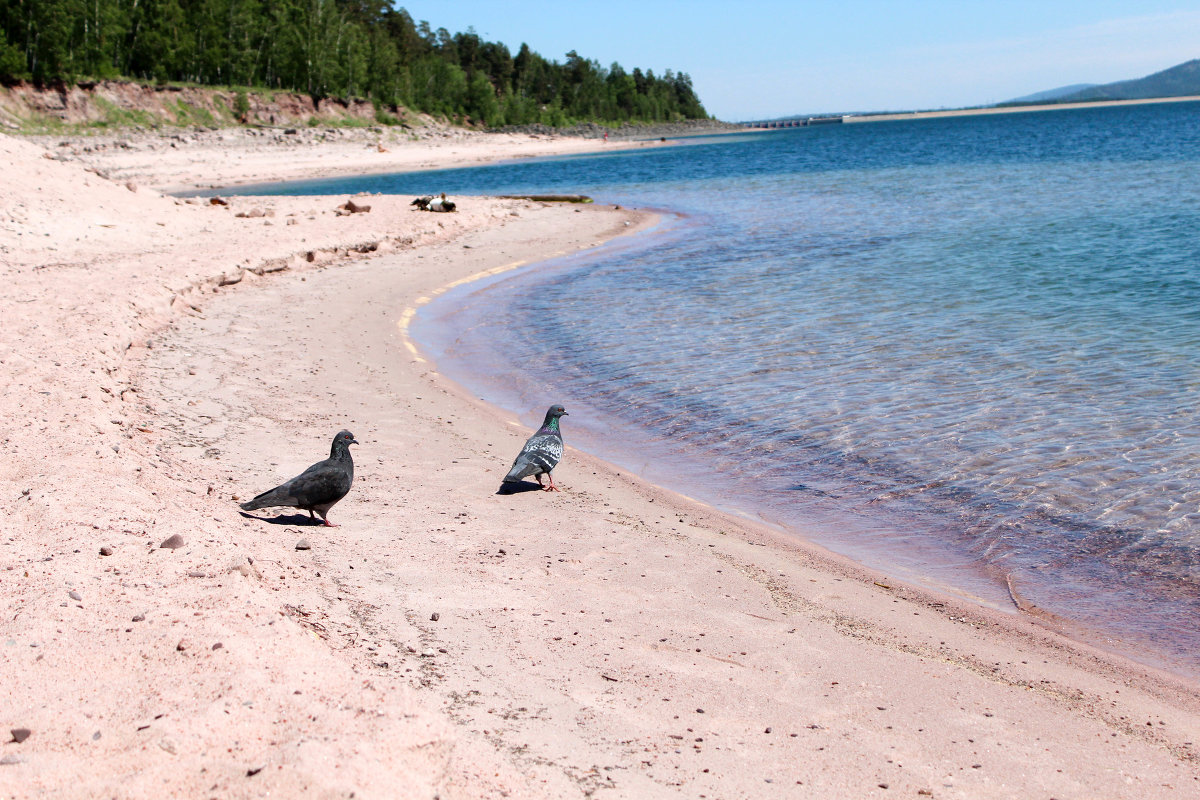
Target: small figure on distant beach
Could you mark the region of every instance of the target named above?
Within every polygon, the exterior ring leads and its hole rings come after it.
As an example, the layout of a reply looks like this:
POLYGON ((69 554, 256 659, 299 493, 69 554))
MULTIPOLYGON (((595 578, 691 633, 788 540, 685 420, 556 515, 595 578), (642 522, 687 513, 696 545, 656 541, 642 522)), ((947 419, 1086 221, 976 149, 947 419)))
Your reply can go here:
POLYGON ((337 527, 326 518, 329 510, 349 492, 353 481, 353 462, 348 445, 358 444, 353 434, 347 430, 342 430, 334 437, 329 458, 313 465, 299 475, 241 505, 242 510, 248 511, 272 507, 293 507, 308 511, 311 518, 316 519, 314 513, 320 516, 325 526, 337 527))
POLYGON ((527 476, 534 476, 544 491, 560 491, 554 484, 551 472, 558 464, 563 454, 564 444, 560 429, 560 417, 568 415, 563 406, 556 404, 549 408, 540 429, 529 438, 514 461, 510 470, 503 480, 505 484, 519 482, 527 476), (549 486, 544 485, 541 478, 544 473, 549 480, 549 486))
POLYGON ((456 209, 456 204, 452 201, 448 200, 444 191, 439 197, 425 196, 414 198, 410 205, 416 206, 419 210, 423 210, 435 212, 454 212, 456 209))
POLYGON ((456 210, 456 204, 452 201, 448 200, 444 191, 439 197, 432 200, 428 206, 428 210, 435 212, 452 212, 456 210))

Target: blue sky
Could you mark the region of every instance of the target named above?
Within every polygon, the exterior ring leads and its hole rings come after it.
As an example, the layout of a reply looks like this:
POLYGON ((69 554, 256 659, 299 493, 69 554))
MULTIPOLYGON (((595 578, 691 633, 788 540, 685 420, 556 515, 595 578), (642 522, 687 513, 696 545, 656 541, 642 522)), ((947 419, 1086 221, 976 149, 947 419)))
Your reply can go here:
POLYGON ((562 62, 570 49, 605 66, 618 61, 623 67, 688 72, 708 112, 732 122, 807 113, 931 109, 988 104, 1075 83, 1101 83, 1140 77, 1200 56, 1200 2, 1163 0, 956 0, 739 0, 451 0, 399 2, 414 18, 456 33, 472 28, 486 40, 503 42, 515 54, 523 42, 548 59, 562 62))

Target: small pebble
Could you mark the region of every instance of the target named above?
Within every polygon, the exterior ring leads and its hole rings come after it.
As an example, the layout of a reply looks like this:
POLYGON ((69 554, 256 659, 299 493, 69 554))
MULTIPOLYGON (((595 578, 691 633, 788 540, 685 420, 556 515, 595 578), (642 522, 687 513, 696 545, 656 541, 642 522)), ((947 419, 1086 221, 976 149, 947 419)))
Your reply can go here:
POLYGON ((27 728, 15 728, 10 731, 13 741, 19 744, 22 743, 31 736, 31 730, 27 728))
POLYGON ((78 601, 82 601, 82 595, 78 591, 72 590, 68 593, 71 599, 78 601))
POLYGON ((206 573, 202 570, 191 570, 187 573, 188 577, 199 578, 205 577, 206 573))
POLYGON ((134 622, 139 622, 144 621, 146 617, 144 613, 140 613, 134 616, 131 621, 134 622))
POLYGON ((190 643, 186 640, 180 640, 176 647, 176 650, 182 652, 188 650, 190 647, 190 643))
POLYGON ((177 549, 183 547, 185 543, 183 537, 179 534, 174 534, 160 544, 160 549, 177 549))
POLYGON ((224 646, 222 642, 218 642, 213 644, 211 649, 214 651, 218 650, 223 648, 224 646))
POLYGON ((297 541, 295 545, 295 549, 299 551, 305 551, 311 549, 311 545, 307 539, 303 538, 297 541))
POLYGON ((440 617, 440 615, 437 611, 431 614, 430 620, 435 622, 439 621, 440 617))
POLYGON ((14 765, 22 763, 26 760, 25 756, 18 754, 8 754, 0 758, 0 766, 14 765))
POLYGON ((115 550, 111 546, 102 546, 99 551, 101 556, 111 556, 115 550))

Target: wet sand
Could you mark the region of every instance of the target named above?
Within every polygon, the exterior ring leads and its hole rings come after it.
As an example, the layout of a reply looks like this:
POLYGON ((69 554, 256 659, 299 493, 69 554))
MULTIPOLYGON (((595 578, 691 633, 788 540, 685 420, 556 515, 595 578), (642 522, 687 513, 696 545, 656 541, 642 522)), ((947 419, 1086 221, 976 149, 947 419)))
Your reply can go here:
POLYGON ((1 650, 0 730, 29 728, 29 738, 0 745, 0 780, 12 796, 621 797, 1193 797, 1199 785, 1200 704, 1194 684, 1073 643, 1034 621, 920 590, 655 487, 570 447, 555 477, 563 492, 496 494, 500 479, 544 407, 513 414, 487 406, 444 378, 406 338, 406 314, 442 288, 472 276, 596 244, 653 223, 638 211, 461 197, 457 215, 414 212, 403 198, 369 197, 370 213, 337 216, 343 198, 235 198, 228 207, 184 203, 101 179, 78 164, 45 159, 27 144, 0 138, 13 193, 0 204, 0 251, 5 309, 0 357, 10 375, 0 489, 11 505, 0 542, 1 650), (288 512, 241 513, 242 501, 324 457, 336 430, 355 432, 356 485, 322 528, 288 512), (158 546, 174 534, 184 539, 178 550, 158 546))

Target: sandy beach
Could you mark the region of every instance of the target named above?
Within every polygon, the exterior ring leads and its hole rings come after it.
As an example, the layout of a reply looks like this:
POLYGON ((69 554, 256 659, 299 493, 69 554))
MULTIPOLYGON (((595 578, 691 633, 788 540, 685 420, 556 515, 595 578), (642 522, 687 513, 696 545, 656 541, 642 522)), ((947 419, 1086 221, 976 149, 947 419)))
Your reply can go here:
POLYGON ((496 494, 502 475, 546 408, 496 410, 447 380, 407 336, 406 321, 431 297, 457 282, 648 231, 655 217, 639 210, 462 197, 454 215, 415 211, 404 197, 353 197, 370 212, 344 213, 347 197, 232 197, 225 205, 162 196, 158 190, 464 163, 610 147, 595 141, 472 136, 469 144, 410 143, 402 155, 356 143, 296 146, 233 134, 181 148, 153 139, 117 147, 0 137, 7 192, 0 196, 1 359, 8 377, 3 417, 5 522, 0 537, 0 797, 711 798, 890 797, 985 798, 1188 798, 1200 793, 1200 696, 1195 683, 1068 640, 1045 621, 932 593, 666 491, 571 447, 571 416, 563 422, 568 451, 554 477, 564 491, 496 494), (334 433, 354 432, 355 486, 322 527, 284 509, 243 513, 237 504, 327 456, 334 433))

